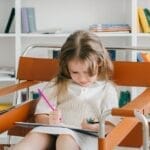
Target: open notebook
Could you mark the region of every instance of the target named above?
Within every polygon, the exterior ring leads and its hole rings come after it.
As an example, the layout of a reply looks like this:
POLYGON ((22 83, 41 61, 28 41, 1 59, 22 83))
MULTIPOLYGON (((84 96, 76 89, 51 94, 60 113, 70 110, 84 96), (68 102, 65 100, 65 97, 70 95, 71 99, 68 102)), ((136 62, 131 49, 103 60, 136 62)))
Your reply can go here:
POLYGON ((62 124, 57 125, 53 125, 43 124, 37 123, 21 122, 17 122, 15 123, 18 127, 19 126, 27 128, 32 128, 36 129, 34 131, 47 133, 52 134, 66 134, 64 133, 68 134, 72 132, 73 131, 79 132, 80 133, 87 134, 89 135, 98 137, 98 132, 93 131, 79 128, 74 126, 62 124))

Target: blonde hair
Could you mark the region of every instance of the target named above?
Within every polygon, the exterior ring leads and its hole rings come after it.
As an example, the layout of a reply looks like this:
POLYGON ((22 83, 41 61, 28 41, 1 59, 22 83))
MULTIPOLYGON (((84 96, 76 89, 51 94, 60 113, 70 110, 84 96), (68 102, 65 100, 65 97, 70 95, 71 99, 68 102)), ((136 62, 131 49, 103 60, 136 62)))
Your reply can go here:
POLYGON ((60 66, 59 72, 57 77, 56 80, 57 87, 57 91, 56 93, 58 102, 60 102, 67 99, 67 85, 69 81, 70 78, 71 80, 70 74, 68 68, 68 62, 74 59, 77 59, 84 62, 87 62, 89 66, 88 71, 90 76, 93 76, 97 71, 98 69, 98 79, 101 80, 109 80, 113 70, 113 66, 108 53, 106 49, 103 46, 100 40, 100 38, 93 34, 89 32, 80 30, 75 32, 69 36, 64 44, 61 49, 60 60, 59 66, 60 66), (95 66, 95 61, 98 64, 96 65, 95 66))

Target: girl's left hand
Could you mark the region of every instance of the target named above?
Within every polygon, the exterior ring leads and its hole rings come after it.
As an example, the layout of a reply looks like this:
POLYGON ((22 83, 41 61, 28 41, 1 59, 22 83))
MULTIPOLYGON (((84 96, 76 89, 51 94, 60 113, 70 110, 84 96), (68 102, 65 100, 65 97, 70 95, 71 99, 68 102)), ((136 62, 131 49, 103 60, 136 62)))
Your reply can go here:
POLYGON ((88 123, 87 120, 88 119, 84 119, 81 124, 81 127, 84 129, 86 129, 94 131, 98 131, 99 127, 99 124, 98 123, 92 124, 88 123))

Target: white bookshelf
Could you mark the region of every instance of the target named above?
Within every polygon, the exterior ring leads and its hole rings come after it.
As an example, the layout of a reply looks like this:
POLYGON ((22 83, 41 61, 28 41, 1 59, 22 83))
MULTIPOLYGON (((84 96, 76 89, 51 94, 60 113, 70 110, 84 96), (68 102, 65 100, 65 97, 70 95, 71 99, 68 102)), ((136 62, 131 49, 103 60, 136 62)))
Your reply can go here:
MULTIPOLYGON (((88 31, 89 25, 93 24, 102 23, 125 23, 131 25, 131 33, 96 33, 101 39, 105 46, 111 46, 115 47, 119 46, 130 47, 134 46, 145 47, 150 47, 150 34, 146 33, 137 33, 137 10, 138 6, 150 8, 150 4, 149 0, 114 0, 116 1, 108 0, 78 0, 74 1, 66 0, 19 0, 1 0, 0 3, 0 66, 5 64, 10 66, 14 66, 15 70, 17 70, 19 57, 26 47, 32 44, 57 44, 61 45, 66 39, 69 35, 72 32, 79 29, 84 29, 88 31), (50 34, 28 33, 21 33, 21 7, 35 7, 36 23, 38 30, 53 29, 60 29, 63 33, 55 34, 50 34), (15 7, 15 20, 11 29, 11 33, 5 35, 4 31, 12 7, 15 7)), ((130 59, 136 62, 136 51, 132 52, 129 54, 125 52, 117 54, 118 59, 130 59)), ((11 82, 17 82, 15 78, 0 78, 0 82, 13 84, 11 82)), ((133 98, 137 93, 137 88, 131 88, 133 98)))

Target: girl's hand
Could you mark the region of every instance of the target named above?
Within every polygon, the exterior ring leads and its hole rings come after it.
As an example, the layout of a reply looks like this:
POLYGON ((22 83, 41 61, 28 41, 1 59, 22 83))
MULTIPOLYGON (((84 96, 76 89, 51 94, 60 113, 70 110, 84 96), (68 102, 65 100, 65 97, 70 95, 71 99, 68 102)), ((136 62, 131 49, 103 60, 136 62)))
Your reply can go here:
POLYGON ((98 123, 92 124, 88 123, 87 120, 88 119, 84 119, 81 124, 81 127, 84 129, 86 129, 94 131, 98 131, 99 127, 99 124, 98 123))
POLYGON ((62 118, 61 111, 56 109, 56 110, 53 111, 49 113, 49 124, 58 124, 62 122, 62 118))

